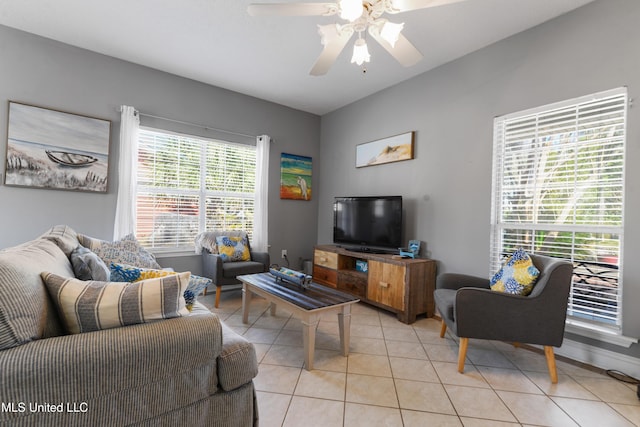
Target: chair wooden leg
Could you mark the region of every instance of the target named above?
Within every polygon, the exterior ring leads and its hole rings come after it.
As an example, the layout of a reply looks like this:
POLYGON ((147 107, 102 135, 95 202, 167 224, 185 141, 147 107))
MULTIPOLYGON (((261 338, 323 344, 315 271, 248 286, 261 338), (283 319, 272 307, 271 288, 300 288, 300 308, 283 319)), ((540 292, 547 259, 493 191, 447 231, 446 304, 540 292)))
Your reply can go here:
POLYGON ((556 384, 558 381, 558 379, 556 366, 553 348, 552 346, 544 346, 545 355, 548 368, 552 384, 556 384))
POLYGON ((216 294, 214 307, 217 308, 219 307, 219 303, 221 294, 221 286, 216 286, 216 294))
POLYGON ((462 338, 461 336, 459 344, 458 365, 458 372, 463 374, 465 362, 467 349, 468 345, 468 338, 462 338))
POLYGON ((444 320, 444 318, 441 323, 441 327, 440 336, 442 338, 444 338, 446 332, 447 326, 444 320))

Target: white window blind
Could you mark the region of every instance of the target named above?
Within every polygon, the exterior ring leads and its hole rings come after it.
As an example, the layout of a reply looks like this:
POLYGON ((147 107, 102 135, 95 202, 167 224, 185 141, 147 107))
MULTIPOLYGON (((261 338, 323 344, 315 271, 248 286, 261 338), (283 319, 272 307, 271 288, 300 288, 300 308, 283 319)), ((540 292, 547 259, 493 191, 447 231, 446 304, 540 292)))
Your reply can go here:
POLYGON ((628 104, 626 87, 496 118, 494 122, 491 258, 491 271, 495 272, 507 254, 520 247, 532 253, 564 258, 574 263, 573 282, 569 302, 568 315, 579 319, 619 328, 621 324, 623 215, 626 113, 628 104))
POLYGON ((245 230, 251 235, 253 224, 255 185, 256 151, 254 146, 211 140, 147 129, 140 129, 139 136, 137 188, 137 225, 136 235, 143 245, 158 250, 180 250, 193 249, 195 236, 204 230, 245 230))

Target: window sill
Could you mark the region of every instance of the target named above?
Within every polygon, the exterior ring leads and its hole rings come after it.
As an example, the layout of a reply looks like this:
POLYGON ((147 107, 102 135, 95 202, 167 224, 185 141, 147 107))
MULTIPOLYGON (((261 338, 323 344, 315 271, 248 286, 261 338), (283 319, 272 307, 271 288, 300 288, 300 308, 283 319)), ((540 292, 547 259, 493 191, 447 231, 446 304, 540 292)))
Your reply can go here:
POLYGON ((599 326, 573 319, 567 319, 566 323, 565 332, 571 333, 577 335, 626 348, 628 348, 633 344, 638 343, 638 339, 624 336, 614 330, 605 327, 599 326))
POLYGON ((180 257, 196 256, 195 250, 192 248, 188 249, 181 249, 163 250, 159 250, 153 251, 154 256, 157 258, 180 257))

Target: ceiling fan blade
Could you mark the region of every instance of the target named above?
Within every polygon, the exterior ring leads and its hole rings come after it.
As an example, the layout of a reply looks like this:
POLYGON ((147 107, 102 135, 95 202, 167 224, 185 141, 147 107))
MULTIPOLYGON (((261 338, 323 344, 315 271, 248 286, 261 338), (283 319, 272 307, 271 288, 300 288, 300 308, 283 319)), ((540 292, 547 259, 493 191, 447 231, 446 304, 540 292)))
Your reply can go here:
POLYGON ((387 11, 390 13, 399 13, 408 11, 421 9, 445 5, 460 2, 466 0, 392 0, 392 9, 387 11))
POLYGON ((322 38, 323 50, 310 72, 310 75, 317 76, 326 74, 346 45, 353 34, 353 29, 344 29, 338 24, 330 24, 328 25, 318 25, 320 34, 322 38))
POLYGON ((335 3, 262 3, 258 4, 250 4, 248 7, 248 13, 252 16, 328 16, 336 14, 338 11, 338 5, 335 3))
POLYGON ((408 67, 415 65, 424 57, 404 35, 400 34, 394 46, 380 36, 379 32, 373 31, 369 31, 372 37, 381 45, 403 66, 408 67))

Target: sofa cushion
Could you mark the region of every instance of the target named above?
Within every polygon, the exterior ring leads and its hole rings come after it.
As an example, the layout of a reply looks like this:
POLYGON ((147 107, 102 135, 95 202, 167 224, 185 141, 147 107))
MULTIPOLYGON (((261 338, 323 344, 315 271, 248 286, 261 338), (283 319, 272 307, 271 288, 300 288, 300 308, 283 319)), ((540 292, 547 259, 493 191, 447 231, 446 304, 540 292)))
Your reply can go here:
MULTIPOLYGON (((164 269, 162 270, 141 268, 122 264, 110 263, 110 273, 111 281, 118 282, 135 282, 151 278, 163 277, 171 275, 179 274, 171 270, 164 269)), ((184 293, 187 309, 191 310, 194 303, 197 299, 197 296, 201 294, 205 288, 212 284, 212 279, 206 278, 192 274, 189 279, 189 283, 184 293)))
POLYGON ((56 225, 47 231, 40 237, 54 242, 68 257, 79 244, 78 235, 73 229, 66 225, 56 225))
POLYGON ((111 262, 131 265, 145 268, 160 269, 161 267, 157 262, 153 254, 149 252, 141 246, 133 234, 128 235, 121 239, 113 242, 96 239, 82 234, 78 234, 78 239, 81 244, 97 254, 104 262, 108 266, 111 262))
POLYGON ((70 254, 70 258, 76 278, 83 280, 89 280, 108 281, 110 274, 109 269, 98 255, 79 244, 70 254))
POLYGON ((71 265, 66 255, 53 241, 45 239, 37 239, 12 248, 5 249, 0 251, 0 350, 24 344, 30 341, 42 338, 59 335, 64 333, 55 309, 51 304, 44 284, 39 274, 45 269, 64 276, 72 277, 74 273, 71 265))
POLYGON ((249 261, 237 261, 239 262, 225 263, 223 269, 223 277, 228 278, 234 278, 239 275, 260 273, 265 271, 265 265, 259 262, 249 261))
POLYGON ((223 236, 217 236, 216 241, 219 254, 223 262, 250 261, 250 253, 248 239, 245 237, 223 236))
POLYGON ((219 384, 223 390, 228 391, 233 390, 251 381, 258 373, 258 367, 257 358, 254 346, 243 337, 237 334, 225 324, 221 321, 223 334, 222 343, 223 341, 222 351, 218 358, 218 376, 219 384))
POLYGON ((188 315, 183 294, 187 286, 190 272, 136 282, 112 282, 84 281, 74 278, 66 278, 52 273, 44 272, 42 274, 50 294, 55 303, 68 331, 75 334, 123 326, 188 315))
POLYGON ((534 286, 540 272, 533 264, 531 257, 521 248, 515 251, 507 260, 502 267, 490 280, 490 286, 493 291, 502 292, 526 296, 530 294, 534 286))
MULTIPOLYGON (((0 410, 0 427, 107 426, 249 426, 253 424, 235 422, 219 423, 220 413, 226 413, 228 407, 238 409, 237 394, 221 393, 217 377, 217 359, 222 349, 222 332, 219 317, 209 312, 202 316, 189 316, 88 333, 38 340, 0 352, 0 394, 3 402, 50 402, 58 405, 64 401, 65 411, 54 413, 47 411, 15 413, 0 410), (66 401, 72 407, 88 409, 85 413, 66 411, 66 401), (209 402, 213 405, 202 414, 198 410, 201 402, 209 402), (178 413, 186 418, 175 421, 174 413, 178 413)), ((242 414, 236 413, 236 419, 246 419, 242 414)), ((251 403, 251 394, 244 401, 251 403)))

